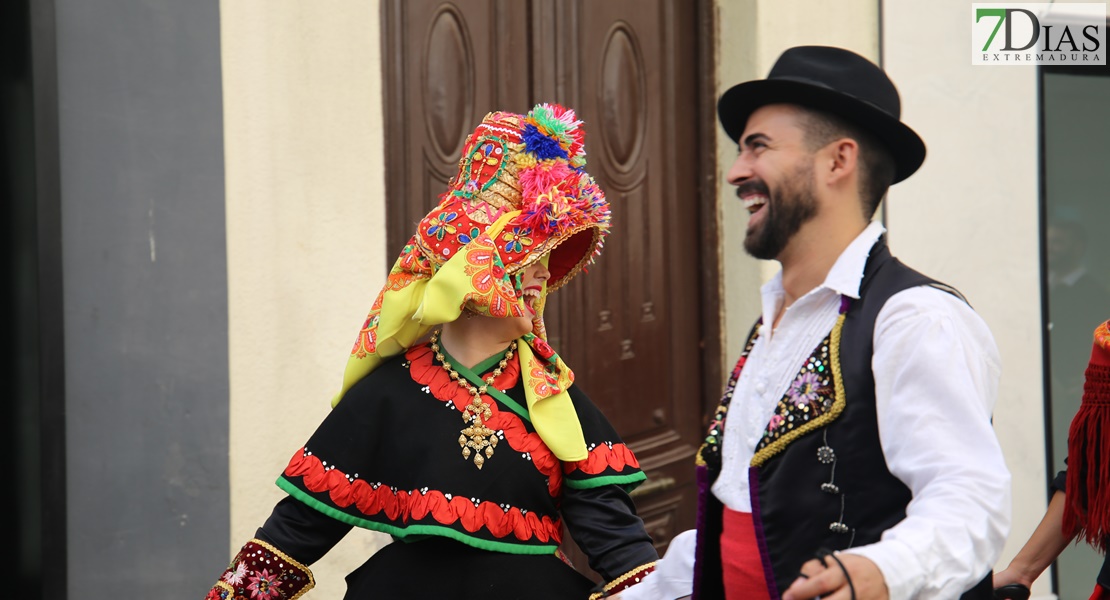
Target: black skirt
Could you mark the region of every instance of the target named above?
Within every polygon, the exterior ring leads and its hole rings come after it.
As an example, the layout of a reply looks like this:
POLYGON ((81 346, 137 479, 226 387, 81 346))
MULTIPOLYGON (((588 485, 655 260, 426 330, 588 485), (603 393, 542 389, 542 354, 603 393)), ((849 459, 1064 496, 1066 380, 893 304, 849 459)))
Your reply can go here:
POLYGON ((348 590, 343 600, 395 599, 510 600, 555 600, 586 599, 596 584, 554 555, 521 555, 480 550, 450 539, 434 536, 413 542, 396 541, 381 549, 346 578, 348 590))

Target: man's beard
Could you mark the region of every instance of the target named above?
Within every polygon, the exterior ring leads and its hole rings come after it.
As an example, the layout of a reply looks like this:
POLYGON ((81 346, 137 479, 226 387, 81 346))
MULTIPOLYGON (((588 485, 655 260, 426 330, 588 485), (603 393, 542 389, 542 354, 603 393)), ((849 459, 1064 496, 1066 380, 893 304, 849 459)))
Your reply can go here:
MULTIPOLYGON (((753 181, 748 184, 750 189, 762 191, 769 199, 761 210, 766 212, 760 225, 756 229, 748 228, 744 242, 744 248, 752 256, 759 259, 772 260, 777 258, 790 240, 804 224, 814 217, 816 213, 813 184, 813 168, 811 164, 799 166, 793 175, 785 178, 781 190, 772 198, 765 184, 760 181, 753 181)), ((743 184, 738 189, 738 193, 746 188, 743 184)))

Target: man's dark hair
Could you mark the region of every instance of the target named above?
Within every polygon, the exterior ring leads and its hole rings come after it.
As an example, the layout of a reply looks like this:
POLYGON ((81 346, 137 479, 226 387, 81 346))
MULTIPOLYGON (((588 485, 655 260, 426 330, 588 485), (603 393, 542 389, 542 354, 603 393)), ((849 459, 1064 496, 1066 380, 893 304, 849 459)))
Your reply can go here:
POLYGON ((863 202, 864 216, 869 219, 873 216, 878 206, 894 179, 895 165, 893 158, 887 149, 875 136, 853 123, 833 114, 807 107, 802 107, 803 121, 807 145, 812 152, 838 139, 851 138, 857 142, 859 149, 859 192, 863 202))

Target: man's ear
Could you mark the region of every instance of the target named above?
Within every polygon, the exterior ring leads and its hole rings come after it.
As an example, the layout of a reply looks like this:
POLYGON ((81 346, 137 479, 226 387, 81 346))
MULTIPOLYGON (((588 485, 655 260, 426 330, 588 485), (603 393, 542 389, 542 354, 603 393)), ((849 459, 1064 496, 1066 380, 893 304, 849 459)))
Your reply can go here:
POLYGON ((825 149, 826 153, 822 162, 824 167, 823 172, 826 184, 832 186, 841 185, 857 176, 859 165, 859 144, 852 138, 842 138, 830 143, 825 149))

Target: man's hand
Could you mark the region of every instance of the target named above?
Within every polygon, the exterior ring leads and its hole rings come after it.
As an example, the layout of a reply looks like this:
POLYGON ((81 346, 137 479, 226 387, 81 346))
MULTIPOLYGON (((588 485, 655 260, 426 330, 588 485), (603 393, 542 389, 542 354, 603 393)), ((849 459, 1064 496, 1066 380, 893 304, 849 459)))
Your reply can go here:
POLYGON ((872 561, 864 557, 851 554, 838 553, 835 560, 832 556, 825 558, 826 566, 815 559, 804 564, 801 570, 803 577, 799 577, 784 593, 783 600, 806 600, 818 598, 825 600, 889 600, 889 593, 882 573, 872 561), (843 570, 850 576, 855 592, 854 597, 843 570), (837 563, 836 559, 840 560, 844 570, 837 563))

